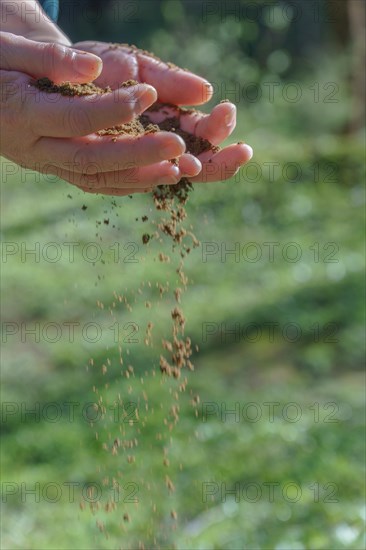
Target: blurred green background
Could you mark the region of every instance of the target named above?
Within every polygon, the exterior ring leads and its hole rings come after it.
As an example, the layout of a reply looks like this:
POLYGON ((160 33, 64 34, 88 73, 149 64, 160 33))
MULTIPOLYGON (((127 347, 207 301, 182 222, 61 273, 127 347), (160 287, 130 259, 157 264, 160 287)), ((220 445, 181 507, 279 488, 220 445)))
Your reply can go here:
POLYGON ((156 283, 176 285, 176 260, 168 241, 142 246, 141 234, 154 230, 153 221, 159 218, 148 195, 113 199, 83 194, 64 182, 22 170, 2 161, 2 548, 43 549, 138 548, 219 549, 359 549, 364 547, 364 326, 364 217, 363 1, 241 2, 161 1, 140 2, 97 2, 61 3, 60 25, 76 40, 91 39, 135 43, 214 82, 216 95, 203 111, 227 97, 238 105, 238 125, 230 142, 242 139, 254 148, 254 157, 238 176, 224 183, 195 186, 186 211, 201 244, 185 262, 191 285, 183 298, 188 334, 200 349, 185 392, 179 390, 180 381, 163 381, 158 368, 161 336, 170 336, 172 298, 169 292, 160 299, 156 283), (143 345, 147 322, 154 322, 154 346, 143 345), (132 444, 113 453, 113 443, 118 437, 132 444), (159 250, 172 255, 170 265, 156 261, 159 250), (102 494, 90 495, 85 487, 94 482, 102 494), (69 483, 74 483, 75 493, 70 498, 69 483), (224 254, 232 248, 240 255, 224 254), (24 248, 37 250, 32 256, 24 248))

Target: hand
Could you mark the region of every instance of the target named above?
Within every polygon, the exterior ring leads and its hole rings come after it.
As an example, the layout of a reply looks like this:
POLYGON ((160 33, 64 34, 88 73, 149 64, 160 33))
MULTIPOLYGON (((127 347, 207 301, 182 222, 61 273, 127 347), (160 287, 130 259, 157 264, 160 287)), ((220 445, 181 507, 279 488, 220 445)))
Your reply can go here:
POLYGON ((139 139, 122 136, 115 144, 108 138, 95 135, 96 131, 129 121, 146 110, 157 98, 156 89, 146 84, 141 84, 131 89, 122 88, 100 96, 67 97, 50 95, 40 91, 31 85, 32 78, 47 76, 57 82, 68 80, 79 83, 93 80, 100 74, 102 63, 98 57, 57 44, 37 42, 9 33, 0 33, 0 75, 2 112, 1 141, 2 147, 1 154, 24 167, 47 173, 55 174, 86 191, 120 195, 149 190, 157 185, 177 183, 183 175, 193 176, 200 172, 201 164, 190 155, 184 155, 185 145, 182 139, 168 132, 143 136, 139 139), (181 157, 180 169, 168 161, 174 157, 181 157))
MULTIPOLYGON (((136 48, 125 45, 116 45, 100 42, 87 41, 74 44, 77 48, 98 55, 103 61, 103 70, 95 82, 103 87, 108 85, 113 89, 117 88, 122 82, 130 79, 150 84, 157 90, 159 102, 177 105, 200 105, 210 100, 213 94, 213 88, 206 80, 188 71, 167 64, 136 48)), ((206 139, 214 145, 218 145, 230 136, 236 125, 236 106, 228 101, 216 106, 209 115, 198 112, 187 114, 180 117, 182 129, 195 135, 206 139)), ((216 153, 209 151, 198 156, 203 168, 198 175, 189 179, 193 182, 208 182, 228 179, 234 175, 242 165, 249 161, 253 154, 251 147, 243 143, 228 146, 216 153)), ((167 109, 165 106, 159 113, 145 113, 154 122, 160 122, 166 118, 177 115, 178 111, 171 107, 167 109)))

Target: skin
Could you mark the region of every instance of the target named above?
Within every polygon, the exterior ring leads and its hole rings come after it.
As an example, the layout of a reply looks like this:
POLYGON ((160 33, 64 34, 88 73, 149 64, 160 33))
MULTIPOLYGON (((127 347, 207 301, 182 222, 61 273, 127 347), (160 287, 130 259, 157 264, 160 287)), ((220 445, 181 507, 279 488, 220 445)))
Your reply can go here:
MULTIPOLYGON (((205 153, 196 158, 185 152, 185 144, 180 137, 169 131, 135 137, 120 135, 115 143, 109 136, 97 136, 95 131, 131 121, 158 100, 178 105, 199 105, 208 101, 212 96, 212 86, 202 78, 187 71, 172 67, 141 52, 127 47, 110 48, 109 44, 97 42, 81 42, 70 47, 70 43, 58 28, 44 16, 37 28, 22 17, 8 17, 7 32, 0 32, 0 74, 2 115, 1 136, 1 154, 19 165, 45 173, 55 174, 87 192, 122 195, 149 191, 158 184, 176 184, 184 175, 194 182, 210 182, 229 178, 252 157, 252 148, 243 144, 232 145, 215 154, 205 153), (77 83, 92 81, 103 87, 109 85, 114 92, 100 96, 66 97, 47 94, 28 85, 32 79, 47 76, 58 83, 68 80, 77 83), (130 88, 119 88, 119 84, 129 79, 137 80, 139 84, 130 88), (180 158, 178 167, 168 161, 173 158, 180 158), (35 41, 38 28, 40 39, 35 41)), ((236 125, 236 107, 230 103, 224 103, 215 107, 208 116, 202 113, 186 114, 181 119, 181 128, 218 145, 230 135, 236 125)), ((168 116, 164 113, 146 113, 154 123, 174 114, 172 109, 168 116)), ((2 11, 7 2, 1 1, 2 11)))

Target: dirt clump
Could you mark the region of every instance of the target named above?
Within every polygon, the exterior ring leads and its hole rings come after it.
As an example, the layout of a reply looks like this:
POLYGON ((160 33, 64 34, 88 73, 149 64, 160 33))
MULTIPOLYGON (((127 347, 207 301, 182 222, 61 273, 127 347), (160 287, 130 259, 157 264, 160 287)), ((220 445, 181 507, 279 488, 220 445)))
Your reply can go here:
POLYGON ((131 79, 124 82, 119 86, 125 88, 127 87, 131 87, 140 84, 135 80, 131 79))

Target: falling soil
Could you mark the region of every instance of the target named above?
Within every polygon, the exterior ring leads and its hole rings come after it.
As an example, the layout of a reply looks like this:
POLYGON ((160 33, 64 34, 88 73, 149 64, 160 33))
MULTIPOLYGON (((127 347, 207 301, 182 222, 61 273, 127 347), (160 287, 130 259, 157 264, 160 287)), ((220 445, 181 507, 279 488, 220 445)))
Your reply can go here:
MULTIPOLYGON (((195 109, 184 109, 168 103, 155 102, 145 113, 153 113, 159 112, 168 115, 163 121, 153 124, 150 119, 148 114, 140 115, 130 122, 101 130, 96 133, 101 136, 112 136, 112 141, 117 141, 118 137, 123 135, 138 136, 161 131, 168 131, 179 135, 185 142, 187 152, 195 156, 211 150, 214 154, 221 149, 207 140, 181 129, 181 117, 196 112, 195 109), (172 109, 174 109, 174 116, 168 116, 172 109)), ((167 214, 167 218, 163 218, 156 223, 158 235, 162 234, 170 238, 174 247, 178 246, 182 260, 193 248, 198 246, 199 242, 193 233, 184 227, 183 223, 187 216, 184 208, 193 187, 191 183, 187 178, 183 177, 176 185, 162 185, 155 188, 152 194, 156 210, 167 214), (185 244, 188 237, 189 245, 185 244)), ((193 370, 193 365, 189 359, 192 354, 191 344, 189 338, 183 339, 184 334, 185 320, 183 312, 176 307, 172 312, 173 327, 171 341, 164 341, 163 348, 171 354, 169 360, 162 354, 160 358, 160 370, 167 375, 179 378, 183 367, 193 370)), ((111 88, 100 88, 92 83, 78 84, 65 83, 57 85, 47 78, 42 78, 35 81, 34 85, 44 92, 73 96, 111 93, 111 88)), ((176 269, 181 285, 185 289, 188 281, 183 268, 183 260, 176 269)), ((183 291, 181 287, 174 290, 175 300, 180 303, 183 291)), ((142 236, 143 245, 147 245, 153 236, 145 232, 142 236)), ((121 87, 133 86, 138 83, 132 79, 121 83, 121 87)), ((145 55, 154 56, 149 52, 143 51, 145 55)), ((118 45, 111 45, 111 49, 118 47, 118 45)), ((159 255, 160 262, 165 256, 159 255)), ((172 159, 173 163, 178 163, 177 159, 172 159)), ((103 223, 110 223, 106 219, 103 223)))

